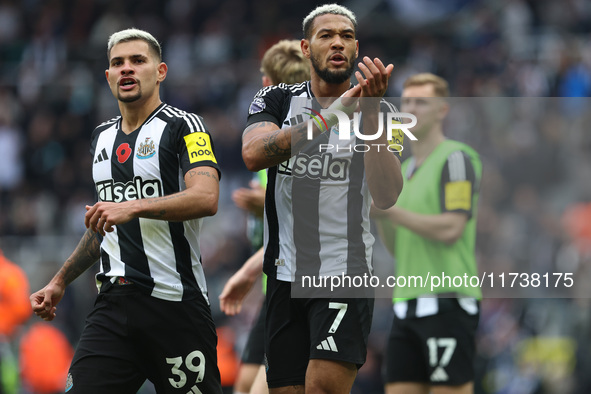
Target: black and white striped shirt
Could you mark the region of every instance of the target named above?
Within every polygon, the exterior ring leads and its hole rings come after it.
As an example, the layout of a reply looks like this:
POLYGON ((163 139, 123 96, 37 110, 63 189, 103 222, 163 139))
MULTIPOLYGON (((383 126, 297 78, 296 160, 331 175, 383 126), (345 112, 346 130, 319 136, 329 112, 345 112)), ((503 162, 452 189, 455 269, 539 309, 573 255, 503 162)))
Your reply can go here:
MULTIPOLYGON (((357 142, 354 138, 347 140, 339 140, 338 129, 334 128, 316 139, 300 152, 277 166, 268 169, 268 179, 265 206, 265 245, 264 272, 280 280, 292 282, 304 275, 316 276, 361 275, 372 272, 372 247, 375 239, 370 232, 369 213, 371 198, 365 176, 363 151, 356 151, 350 147, 357 142), (339 149, 319 151, 319 143, 338 145, 339 149)), ((289 127, 309 120, 309 108, 316 106, 309 81, 298 84, 265 87, 257 93, 249 109, 248 125, 259 122, 270 121, 282 127, 289 127)), ((397 111, 391 104, 384 102, 382 112, 397 111)))
MULTIPOLYGON (((201 166, 210 166, 219 170, 211 137, 201 117, 178 109, 162 103, 138 129, 126 135, 121 129, 121 117, 117 117, 100 125, 93 131, 91 139, 91 152, 93 159, 93 177, 99 201, 121 202, 130 200, 163 196, 179 192, 185 188, 184 175, 189 169, 201 166)), ((201 294, 207 299, 206 283, 200 259, 199 238, 201 219, 173 222, 143 218, 136 218, 127 223, 115 226, 114 232, 107 232, 101 244, 100 270, 97 276, 97 285, 103 285, 119 276, 123 276, 154 297, 174 301, 189 299, 201 294)))

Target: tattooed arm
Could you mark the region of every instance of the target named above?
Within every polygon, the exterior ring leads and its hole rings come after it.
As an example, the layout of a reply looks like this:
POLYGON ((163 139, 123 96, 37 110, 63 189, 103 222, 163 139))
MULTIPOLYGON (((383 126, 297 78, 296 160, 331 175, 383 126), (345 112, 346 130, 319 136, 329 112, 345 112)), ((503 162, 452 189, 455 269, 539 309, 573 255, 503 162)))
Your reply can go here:
POLYGON ((35 314, 44 320, 51 321, 56 315, 56 307, 64 295, 65 289, 69 284, 94 264, 98 259, 100 255, 100 240, 98 234, 90 230, 87 230, 74 251, 51 281, 43 288, 30 296, 30 300, 32 308, 35 314))
POLYGON ((264 122, 253 123, 244 130, 242 144, 242 153, 243 159, 248 169, 252 171, 256 171, 274 166, 287 160, 291 157, 292 147, 292 139, 303 143, 306 139, 307 129, 307 122, 302 123, 288 128, 280 129, 274 122, 262 121, 264 122))
POLYGON ((184 177, 186 189, 177 193, 160 197, 132 200, 120 203, 106 202, 99 202, 91 207, 87 206, 87 212, 85 216, 85 225, 93 231, 97 231, 103 235, 107 232, 113 231, 113 225, 122 224, 139 217, 171 221, 183 221, 213 215, 217 212, 219 191, 219 181, 218 172, 215 168, 207 166, 201 166, 188 170, 184 177))
MULTIPOLYGON (((308 141, 307 135, 308 131, 308 122, 305 121, 299 124, 289 127, 281 129, 276 122, 265 121, 250 124, 243 132, 242 145, 242 153, 243 159, 248 169, 252 171, 256 171, 277 165, 287 160, 305 145, 308 141)), ((361 90, 360 86, 356 86, 342 93, 341 98, 350 98, 345 105, 349 106, 352 99, 359 97, 361 90)), ((318 136, 322 131, 316 124, 312 124, 312 129, 314 137, 318 136)), ((323 103, 327 105, 332 104, 331 100, 323 103)))

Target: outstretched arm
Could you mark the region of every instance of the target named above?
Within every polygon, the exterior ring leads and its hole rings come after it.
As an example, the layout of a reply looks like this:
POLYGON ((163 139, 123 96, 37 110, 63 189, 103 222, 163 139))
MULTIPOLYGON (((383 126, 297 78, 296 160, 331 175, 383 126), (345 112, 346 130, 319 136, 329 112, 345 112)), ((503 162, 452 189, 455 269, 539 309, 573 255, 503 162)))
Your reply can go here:
POLYGON ((101 242, 97 233, 88 229, 71 255, 66 261, 58 272, 45 287, 30 296, 31 305, 34 313, 43 319, 49 321, 53 320, 56 315, 56 308, 63 296, 67 286, 96 262, 100 256, 100 244, 101 242))

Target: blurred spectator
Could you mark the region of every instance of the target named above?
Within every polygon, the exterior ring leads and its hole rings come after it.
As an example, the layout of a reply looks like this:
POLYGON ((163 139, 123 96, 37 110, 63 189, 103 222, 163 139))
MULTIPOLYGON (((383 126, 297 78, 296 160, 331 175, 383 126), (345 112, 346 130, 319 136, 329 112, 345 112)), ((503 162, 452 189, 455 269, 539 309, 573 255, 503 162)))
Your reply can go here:
POLYGON ((235 338, 231 328, 224 326, 219 326, 216 330, 218 337, 217 351, 218 363, 218 367, 220 371, 221 383, 223 388, 232 388, 236 379, 240 361, 234 349, 235 338))
POLYGON ((73 349, 63 333, 49 323, 41 322, 35 322, 21 339, 20 348, 20 367, 22 383, 25 393, 38 394, 58 394, 64 391, 68 369, 74 353, 73 349))
POLYGON ((0 97, 0 156, 2 159, 2 164, 0 167, 0 192, 13 189, 21 182, 23 175, 23 164, 21 158, 21 152, 23 144, 23 136, 21 131, 17 129, 13 121, 13 114, 10 110, 7 101, 0 97))
POLYGON ((14 366, 15 360, 11 350, 11 342, 19 326, 27 321, 32 312, 29 300, 29 281, 22 268, 9 260, 0 252, 0 393, 16 393, 16 387, 18 369, 14 366))
POLYGON ((29 282, 24 270, 17 265, 6 258, 0 250, 0 336, 9 339, 14 333, 16 329, 28 319, 31 314, 31 307, 29 301, 29 282))

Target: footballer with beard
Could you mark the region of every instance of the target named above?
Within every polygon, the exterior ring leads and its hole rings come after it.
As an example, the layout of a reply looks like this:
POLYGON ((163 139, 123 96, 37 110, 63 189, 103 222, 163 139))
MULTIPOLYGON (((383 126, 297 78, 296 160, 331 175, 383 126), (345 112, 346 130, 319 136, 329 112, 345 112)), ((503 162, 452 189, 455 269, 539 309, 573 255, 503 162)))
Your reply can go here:
MULTIPOLYGON (((393 66, 385 66, 380 59, 365 57, 358 63, 359 71, 354 72, 359 46, 356 36, 356 16, 348 9, 335 3, 316 8, 303 21, 302 53, 311 60, 311 77, 309 81, 291 85, 282 84, 262 88, 252 100, 243 139, 242 154, 246 165, 252 172, 267 168, 268 178, 265 201, 264 271, 268 276, 266 303, 267 315, 265 326, 265 360, 267 368, 267 382, 271 393, 302 393, 306 392, 349 393, 359 368, 365 363, 367 342, 373 311, 373 297, 352 297, 346 294, 306 293, 295 297, 292 291, 306 274, 317 277, 354 276, 372 273, 371 259, 373 238, 369 231, 369 209, 371 202, 384 209, 394 204, 402 188, 399 153, 386 149, 354 150, 356 139, 340 140, 334 119, 323 119, 312 127, 314 139, 308 138, 309 112, 317 113, 324 108, 343 110, 350 115, 357 110, 361 110, 363 133, 376 134, 380 114, 397 111, 394 107, 382 101, 393 66), (358 84, 350 84, 353 73, 358 84), (318 150, 331 145, 337 149, 318 150)), ((371 143, 386 145, 390 142, 383 133, 371 143)))

